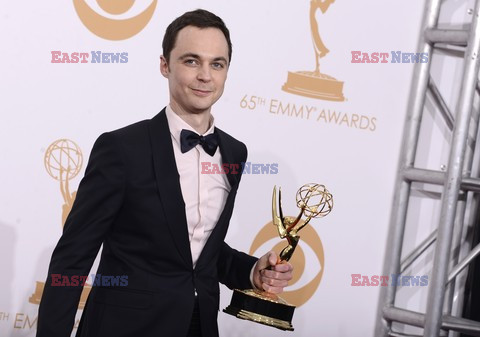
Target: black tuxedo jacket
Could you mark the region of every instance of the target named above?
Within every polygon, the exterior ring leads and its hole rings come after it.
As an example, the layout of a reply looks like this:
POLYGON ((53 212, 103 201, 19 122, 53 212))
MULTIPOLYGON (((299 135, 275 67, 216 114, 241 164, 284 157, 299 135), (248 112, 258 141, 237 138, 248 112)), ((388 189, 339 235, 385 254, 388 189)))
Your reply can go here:
MULTIPOLYGON (((224 241, 231 216, 241 174, 227 174, 232 187, 221 215, 193 269, 184 204, 167 120, 164 110, 155 117, 100 136, 93 147, 85 175, 80 184, 74 204, 65 224, 63 233, 53 253, 39 311, 37 337, 70 337, 82 287, 51 286, 51 274, 73 275, 87 275, 102 243, 103 248, 97 274, 112 276, 128 276, 128 286, 93 286, 82 316, 76 336, 94 337, 98 336, 127 337, 186 337, 193 309, 195 288, 198 295, 202 332, 205 337, 218 336, 217 317, 219 306, 219 281, 231 288, 251 288, 249 273, 257 259, 230 248, 224 241)), ((223 163, 239 164, 246 161, 247 151, 245 145, 217 128, 223 163)))

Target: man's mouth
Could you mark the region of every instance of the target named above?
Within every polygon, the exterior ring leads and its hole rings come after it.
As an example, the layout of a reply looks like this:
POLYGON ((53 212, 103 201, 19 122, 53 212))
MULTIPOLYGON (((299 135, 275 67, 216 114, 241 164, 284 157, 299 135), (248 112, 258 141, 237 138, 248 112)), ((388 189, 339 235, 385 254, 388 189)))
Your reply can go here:
POLYGON ((192 88, 191 90, 197 95, 201 96, 205 96, 209 95, 212 91, 211 90, 199 89, 192 88))

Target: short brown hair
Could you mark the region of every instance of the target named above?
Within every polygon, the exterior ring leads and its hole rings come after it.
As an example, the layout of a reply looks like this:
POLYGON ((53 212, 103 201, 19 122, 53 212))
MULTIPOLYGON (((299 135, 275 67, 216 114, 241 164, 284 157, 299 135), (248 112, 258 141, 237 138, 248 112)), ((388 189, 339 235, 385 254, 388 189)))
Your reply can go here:
POLYGON ((222 19, 216 15, 206 10, 198 9, 193 11, 187 12, 177 18, 167 27, 162 44, 163 54, 168 64, 171 51, 175 46, 177 36, 179 31, 187 26, 193 26, 199 28, 216 28, 222 31, 227 41, 229 62, 230 63, 232 55, 232 45, 229 31, 222 19))

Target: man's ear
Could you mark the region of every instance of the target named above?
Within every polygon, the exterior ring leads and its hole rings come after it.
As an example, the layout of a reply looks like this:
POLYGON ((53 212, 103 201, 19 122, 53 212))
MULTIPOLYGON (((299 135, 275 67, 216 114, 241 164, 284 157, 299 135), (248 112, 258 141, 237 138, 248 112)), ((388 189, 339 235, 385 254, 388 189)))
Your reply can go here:
POLYGON ((167 78, 168 78, 169 72, 168 63, 166 59, 162 54, 160 57, 160 71, 163 76, 167 78))

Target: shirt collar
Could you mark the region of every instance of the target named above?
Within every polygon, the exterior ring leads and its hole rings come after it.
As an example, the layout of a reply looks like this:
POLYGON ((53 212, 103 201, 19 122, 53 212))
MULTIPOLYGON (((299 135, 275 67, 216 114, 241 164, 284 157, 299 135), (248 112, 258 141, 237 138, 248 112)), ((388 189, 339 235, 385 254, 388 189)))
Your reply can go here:
MULTIPOLYGON (((173 111, 169 104, 166 108, 166 115, 171 135, 177 144, 180 146, 180 134, 183 129, 186 129, 198 133, 193 127, 192 127, 173 111)), ((210 128, 202 135, 205 136, 214 133, 214 118, 215 117, 211 116, 210 124, 210 128)))

